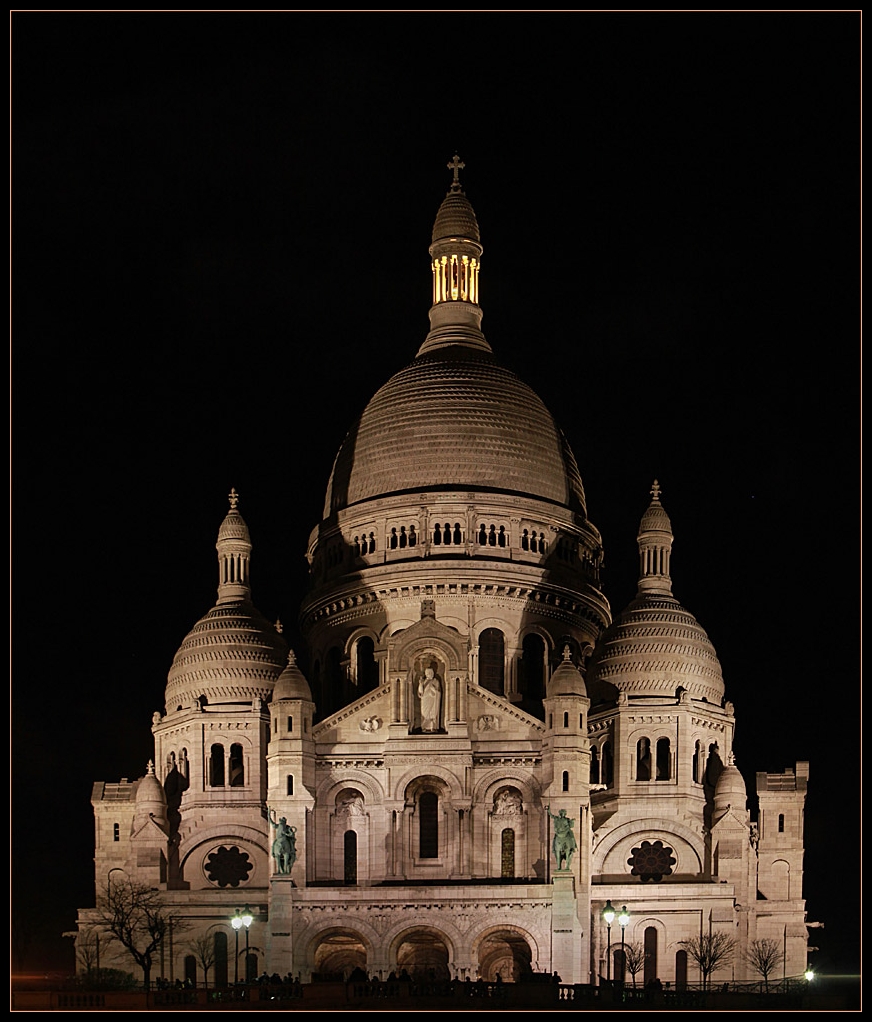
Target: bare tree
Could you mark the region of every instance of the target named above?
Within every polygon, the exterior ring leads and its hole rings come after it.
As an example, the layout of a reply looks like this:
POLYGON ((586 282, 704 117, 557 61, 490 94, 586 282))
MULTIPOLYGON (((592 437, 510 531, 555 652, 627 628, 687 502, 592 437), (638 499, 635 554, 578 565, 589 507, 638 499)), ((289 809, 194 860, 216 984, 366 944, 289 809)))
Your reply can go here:
POLYGON ((647 956, 643 942, 629 943, 626 942, 621 945, 624 952, 625 964, 627 970, 631 973, 633 980, 633 987, 636 987, 636 975, 643 970, 647 956))
POLYGON ((720 968, 730 965, 736 952, 737 941, 732 935, 722 932, 716 932, 705 935, 701 935, 677 942, 698 966, 703 977, 703 990, 707 989, 710 976, 720 968))
POLYGON ((91 926, 83 928, 79 931, 72 931, 66 932, 62 935, 75 938, 75 954, 77 962, 84 971, 86 977, 89 981, 100 968, 100 956, 99 945, 100 941, 99 930, 91 926))
POLYGON ((109 943, 119 943, 142 970, 145 989, 150 988, 151 972, 156 954, 164 943, 172 921, 176 934, 184 928, 184 923, 166 910, 159 891, 125 877, 122 881, 110 877, 105 892, 97 900, 97 919, 109 943))
POLYGON ((763 977, 765 988, 768 993, 769 987, 769 977, 785 959, 780 941, 768 938, 753 941, 744 955, 745 960, 755 971, 763 977))
POLYGON ((190 940, 187 945, 196 962, 203 969, 205 986, 208 990, 208 972, 215 965, 217 957, 214 934, 204 934, 190 940))

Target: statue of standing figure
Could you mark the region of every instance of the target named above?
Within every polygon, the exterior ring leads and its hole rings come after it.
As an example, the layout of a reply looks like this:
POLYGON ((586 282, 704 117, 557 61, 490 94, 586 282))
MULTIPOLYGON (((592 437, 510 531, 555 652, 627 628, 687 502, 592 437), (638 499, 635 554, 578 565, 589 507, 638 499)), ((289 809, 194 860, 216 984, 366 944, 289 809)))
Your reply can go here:
POLYGON ((550 806, 546 806, 546 811, 553 822, 554 828, 554 835, 552 847, 558 871, 570 870, 572 856, 578 847, 573 830, 574 820, 566 815, 566 809, 560 809, 558 815, 550 813, 550 806))
POLYGON ((436 732, 440 730, 441 686, 433 667, 426 667, 424 677, 419 681, 418 688, 421 710, 421 724, 423 732, 436 732))
POLYGON ((287 824, 286 817, 277 818, 276 810, 268 809, 270 822, 276 827, 276 835, 272 845, 272 853, 276 863, 276 873, 283 875, 289 875, 296 858, 295 838, 296 828, 287 824))

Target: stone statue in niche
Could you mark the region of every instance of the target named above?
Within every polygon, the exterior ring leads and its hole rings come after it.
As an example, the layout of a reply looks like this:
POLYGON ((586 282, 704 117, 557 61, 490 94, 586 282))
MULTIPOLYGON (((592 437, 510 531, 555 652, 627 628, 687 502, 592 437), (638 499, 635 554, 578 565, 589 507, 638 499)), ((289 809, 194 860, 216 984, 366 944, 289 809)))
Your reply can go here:
POLYGON ((421 712, 421 727, 423 732, 432 733, 440 730, 440 717, 442 697, 442 689, 440 681, 433 666, 427 666, 424 671, 423 677, 419 680, 417 690, 420 702, 421 712))
POLYGON ((521 798, 518 792, 512 789, 504 789, 496 795, 494 811, 494 815, 521 815, 522 803, 521 798))

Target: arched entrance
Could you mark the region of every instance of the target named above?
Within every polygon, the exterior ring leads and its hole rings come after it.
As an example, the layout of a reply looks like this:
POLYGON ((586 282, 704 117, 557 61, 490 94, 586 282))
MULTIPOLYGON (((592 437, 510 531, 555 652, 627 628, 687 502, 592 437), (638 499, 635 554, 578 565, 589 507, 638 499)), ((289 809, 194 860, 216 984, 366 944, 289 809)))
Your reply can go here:
POLYGON ((449 950, 441 934, 432 930, 422 928, 406 932, 399 941, 396 953, 397 973, 405 969, 414 980, 425 981, 447 981, 452 978, 449 967, 449 950))
POLYGON ((487 982, 496 982, 498 973, 503 982, 519 982, 532 973, 532 953, 528 940, 520 933, 507 927, 490 932, 479 942, 478 949, 479 976, 487 982))
POLYGON ((345 980, 356 967, 367 970, 367 949, 360 936, 352 931, 335 931, 321 938, 314 952, 313 975, 322 980, 345 980))

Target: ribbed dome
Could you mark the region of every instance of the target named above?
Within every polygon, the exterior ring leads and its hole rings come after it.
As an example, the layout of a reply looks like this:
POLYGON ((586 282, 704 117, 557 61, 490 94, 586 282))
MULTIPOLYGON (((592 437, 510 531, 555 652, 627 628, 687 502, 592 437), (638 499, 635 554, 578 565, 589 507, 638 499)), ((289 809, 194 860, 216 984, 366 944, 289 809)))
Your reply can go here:
POLYGON ((280 676, 274 689, 272 699, 273 703, 283 699, 298 699, 312 701, 312 696, 310 686, 297 664, 294 652, 289 650, 287 665, 280 676))
POLYGON ((672 534, 671 522, 666 512, 662 506, 658 501, 653 501, 642 517, 640 525, 640 533, 655 532, 662 532, 672 534))
POLYGON ((249 601, 222 603, 214 607, 193 626, 176 654, 169 672, 166 693, 167 711, 173 711, 178 705, 186 708, 201 695, 206 697, 209 704, 236 703, 269 698, 287 660, 287 646, 275 628, 249 601))
POLYGON ((724 693, 724 684, 719 661, 706 633, 693 616, 671 596, 657 593, 641 593, 615 620, 600 637, 588 664, 587 681, 589 690, 606 681, 627 694, 673 697, 679 687, 684 687, 692 698, 703 699, 720 706, 724 693))
POLYGON ((472 205, 462 191, 450 191, 439 208, 434 224, 432 235, 433 242, 452 237, 459 238, 468 238, 480 243, 480 231, 472 205))
POLYGON ((239 512, 235 508, 228 512, 219 529, 218 537, 218 541, 227 540, 242 540, 250 543, 250 534, 246 523, 239 512))
POLYGON ((361 501, 400 492, 447 488, 506 491, 540 497, 585 512, 585 496, 574 455, 540 398, 513 373, 499 364, 493 355, 459 346, 439 348, 418 358, 395 375, 376 393, 338 451, 325 502, 325 516, 361 501))

